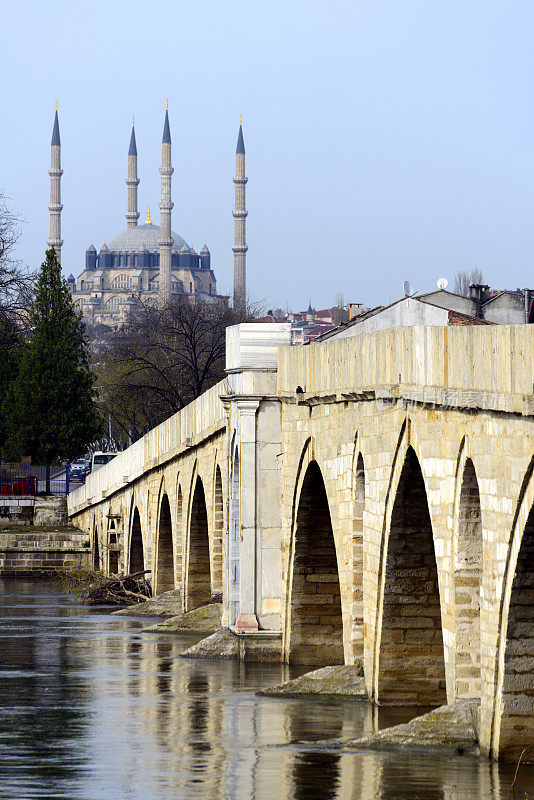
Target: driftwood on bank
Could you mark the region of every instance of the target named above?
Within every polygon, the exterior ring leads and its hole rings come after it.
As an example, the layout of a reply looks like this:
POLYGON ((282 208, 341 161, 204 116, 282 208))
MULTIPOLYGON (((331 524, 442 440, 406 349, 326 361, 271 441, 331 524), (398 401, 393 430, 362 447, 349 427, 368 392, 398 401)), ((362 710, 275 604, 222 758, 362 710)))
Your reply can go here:
POLYGON ((125 575, 118 575, 106 576, 100 571, 83 569, 82 565, 78 564, 71 569, 67 570, 58 570, 56 574, 56 582, 59 589, 67 593, 76 595, 79 600, 90 605, 103 604, 126 606, 136 605, 144 602, 152 596, 151 584, 145 577, 150 570, 135 572, 125 575))
POLYGON ((84 597, 87 603, 94 604, 133 605, 144 602, 152 595, 150 583, 144 577, 150 570, 146 570, 122 576, 114 575, 109 578, 90 583, 84 597))

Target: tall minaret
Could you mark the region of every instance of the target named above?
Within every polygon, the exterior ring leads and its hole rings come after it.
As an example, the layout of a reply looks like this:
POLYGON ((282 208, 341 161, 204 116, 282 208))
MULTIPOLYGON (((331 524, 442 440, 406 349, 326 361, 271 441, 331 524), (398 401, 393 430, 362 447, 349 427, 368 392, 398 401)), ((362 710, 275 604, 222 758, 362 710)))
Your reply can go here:
POLYGON ((140 182, 137 173, 137 153, 135 131, 133 118, 132 123, 132 129, 129 149, 128 154, 128 176, 126 182, 128 189, 128 204, 126 216, 127 224, 129 228, 136 227, 140 215, 138 211, 137 192, 137 188, 140 182))
POLYGON ((168 103, 166 103, 166 109, 162 141, 162 164, 160 169, 161 179, 161 200, 160 204, 161 216, 161 222, 159 246, 160 260, 159 287, 159 300, 161 308, 170 303, 171 297, 171 262, 173 242, 171 224, 171 214, 173 206, 171 199, 171 178, 173 171, 171 160, 171 140, 168 113, 168 103))
POLYGON ((57 101, 56 107, 51 145, 51 166, 49 173, 51 179, 49 213, 50 211, 50 237, 48 240, 48 247, 56 250, 58 260, 61 264, 61 249, 63 242, 61 238, 61 212, 63 208, 61 201, 61 178, 63 171, 61 168, 61 147, 58 118, 57 101))
POLYGON ((235 209, 233 213, 235 221, 234 226, 234 244, 233 248, 234 258, 234 289, 233 302, 234 310, 243 310, 246 302, 246 255, 248 248, 246 242, 246 218, 248 214, 245 199, 245 187, 248 179, 245 175, 245 151, 242 127, 242 121, 240 117, 240 123, 236 151, 236 168, 234 181, 235 187, 235 209))

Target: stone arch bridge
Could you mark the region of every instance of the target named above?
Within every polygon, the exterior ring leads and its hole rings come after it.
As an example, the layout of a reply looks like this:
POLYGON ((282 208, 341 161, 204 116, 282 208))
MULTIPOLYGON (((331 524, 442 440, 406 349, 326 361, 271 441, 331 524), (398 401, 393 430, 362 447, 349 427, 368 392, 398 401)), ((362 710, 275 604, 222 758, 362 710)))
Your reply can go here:
POLYGON ((484 750, 496 757, 513 758, 534 743, 534 326, 399 328, 303 347, 290 347, 287 325, 245 324, 227 330, 227 378, 115 458, 69 496, 69 512, 74 522, 90 535, 94 562, 106 571, 150 569, 155 592, 179 588, 185 611, 216 598, 223 600, 223 623, 248 636, 280 630, 280 659, 313 666, 362 663, 369 696, 379 704, 436 705, 459 699, 480 700, 479 737, 484 750))

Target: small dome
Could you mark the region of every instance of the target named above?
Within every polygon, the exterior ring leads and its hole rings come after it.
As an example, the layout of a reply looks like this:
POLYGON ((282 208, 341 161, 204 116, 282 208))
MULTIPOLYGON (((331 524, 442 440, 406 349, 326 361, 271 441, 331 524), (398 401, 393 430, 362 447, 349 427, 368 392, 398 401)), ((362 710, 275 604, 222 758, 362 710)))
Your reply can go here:
POLYGON ((96 248, 95 248, 93 243, 91 243, 90 247, 87 248, 86 253, 92 253, 96 254, 96 248))
MULTIPOLYGON (((148 252, 155 253, 159 253, 160 226, 151 223, 137 226, 127 229, 110 241, 109 248, 112 253, 138 253, 143 251, 143 243, 148 252)), ((184 244, 184 239, 176 233, 172 232, 173 243, 172 252, 178 253, 184 244)))
POLYGON ((182 246, 179 252, 182 254, 189 254, 190 252, 190 250, 186 242, 184 241, 182 246))
POLYGON ((210 252, 205 242, 200 252, 200 255, 210 255, 210 252))
POLYGON ((68 277, 68 282, 75 282, 75 279, 72 273, 68 277))
POLYGON ((100 251, 100 253, 109 253, 110 251, 105 241, 100 251))

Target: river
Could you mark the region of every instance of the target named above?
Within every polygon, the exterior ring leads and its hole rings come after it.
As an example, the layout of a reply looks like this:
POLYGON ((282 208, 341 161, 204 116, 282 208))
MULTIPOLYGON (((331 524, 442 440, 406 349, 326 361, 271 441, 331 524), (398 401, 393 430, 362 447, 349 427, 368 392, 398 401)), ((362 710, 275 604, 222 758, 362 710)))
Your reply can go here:
POLYGON ((520 767, 512 793, 513 767, 491 764, 484 759, 408 754, 354 753, 314 746, 313 741, 359 736, 380 727, 409 719, 413 711, 379 710, 362 701, 326 701, 259 698, 254 691, 277 683, 289 675, 283 666, 188 660, 178 658, 193 638, 141 633, 145 620, 110 615, 109 609, 87 609, 49 584, 0 580, 0 799, 25 800, 36 798, 79 800, 278 800, 501 800, 534 798, 534 767, 520 767))

